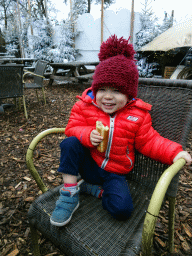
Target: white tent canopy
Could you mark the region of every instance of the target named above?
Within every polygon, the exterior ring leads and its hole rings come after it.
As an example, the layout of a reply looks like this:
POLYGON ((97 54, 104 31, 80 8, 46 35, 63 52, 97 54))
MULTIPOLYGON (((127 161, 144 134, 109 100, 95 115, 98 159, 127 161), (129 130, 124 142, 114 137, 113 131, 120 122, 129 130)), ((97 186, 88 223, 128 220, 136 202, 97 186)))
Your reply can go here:
POLYGON ((191 19, 176 25, 170 28, 163 33, 157 37, 152 41, 138 50, 139 51, 167 51, 175 48, 182 47, 192 47, 192 19, 191 19))

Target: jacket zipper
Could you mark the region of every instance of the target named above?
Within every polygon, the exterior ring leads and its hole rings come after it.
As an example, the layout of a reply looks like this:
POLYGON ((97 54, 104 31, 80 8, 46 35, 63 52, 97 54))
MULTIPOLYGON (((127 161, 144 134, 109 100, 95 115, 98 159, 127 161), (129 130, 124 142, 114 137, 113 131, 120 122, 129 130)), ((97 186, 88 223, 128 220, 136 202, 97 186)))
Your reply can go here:
POLYGON ((110 126, 109 133, 108 144, 107 149, 105 154, 105 158, 101 165, 101 168, 104 169, 107 164, 108 160, 109 160, 109 156, 112 143, 113 137, 114 127, 115 115, 114 117, 110 117, 110 126))

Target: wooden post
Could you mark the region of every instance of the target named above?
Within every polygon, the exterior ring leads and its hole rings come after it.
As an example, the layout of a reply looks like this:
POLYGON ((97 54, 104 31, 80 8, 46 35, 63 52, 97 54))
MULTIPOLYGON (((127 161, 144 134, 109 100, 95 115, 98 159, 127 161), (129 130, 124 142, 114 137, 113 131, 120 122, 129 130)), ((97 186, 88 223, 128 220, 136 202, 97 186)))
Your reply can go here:
POLYGON ((70 15, 72 21, 72 0, 70 0, 70 15))
MULTIPOLYGON (((74 0, 70 0, 70 17, 72 29, 72 33, 74 33, 75 30, 74 25, 73 9, 73 2, 72 1, 74 0)), ((73 46, 72 46, 75 50, 75 37, 71 37, 73 38, 73 46)))
POLYGON ((134 0, 132 0, 131 16, 131 20, 130 31, 130 43, 133 44, 133 38, 134 24, 134 0))
POLYGON ((101 3, 101 45, 103 41, 103 29, 104 15, 104 0, 102 0, 101 3))
MULTIPOLYGON (((73 26, 73 3, 72 0, 70 0, 70 21, 71 21, 71 25, 73 26)), ((73 27, 72 28, 73 28, 73 27)), ((72 29, 73 30, 73 29, 72 29)))

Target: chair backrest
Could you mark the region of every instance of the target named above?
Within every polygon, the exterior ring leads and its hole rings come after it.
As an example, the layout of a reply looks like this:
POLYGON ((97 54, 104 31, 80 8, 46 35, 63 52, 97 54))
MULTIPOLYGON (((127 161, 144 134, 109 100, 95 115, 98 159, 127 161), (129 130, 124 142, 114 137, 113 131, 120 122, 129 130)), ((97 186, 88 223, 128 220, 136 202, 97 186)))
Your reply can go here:
POLYGON ((46 67, 48 63, 47 61, 42 60, 38 60, 35 67, 34 73, 43 77, 34 76, 34 83, 41 85, 43 82, 43 78, 46 67))
POLYGON ((19 97, 23 96, 23 81, 22 83, 23 77, 23 69, 24 65, 20 65, 11 64, 7 65, 0 65, 0 97, 1 99, 6 98, 12 98, 19 97))
MULTIPOLYGON (((150 79, 140 78, 139 81, 138 98, 140 98, 146 102, 151 104, 152 108, 151 113, 153 126, 162 136, 179 143, 185 148, 188 137, 192 123, 192 81, 186 80, 178 80, 156 79, 150 79)), ((128 179, 135 180, 135 181, 143 184, 143 185, 153 189, 162 173, 167 166, 160 163, 154 161, 136 152, 136 159, 134 168, 132 172, 128 175, 128 179)), ((178 175, 173 181, 168 190, 168 194, 172 196, 176 196, 178 181, 178 175)))

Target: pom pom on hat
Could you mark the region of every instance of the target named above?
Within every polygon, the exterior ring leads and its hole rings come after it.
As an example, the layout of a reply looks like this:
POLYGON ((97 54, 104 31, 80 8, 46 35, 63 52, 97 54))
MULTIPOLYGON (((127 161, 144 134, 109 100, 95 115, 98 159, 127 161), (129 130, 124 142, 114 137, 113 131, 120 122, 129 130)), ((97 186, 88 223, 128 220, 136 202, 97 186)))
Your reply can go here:
POLYGON ((99 54, 98 54, 100 62, 95 71, 93 78, 92 89, 95 96, 98 89, 104 86, 109 86, 117 88, 121 92, 126 95, 130 99, 136 97, 137 95, 138 79, 139 77, 137 68, 135 64, 134 56, 135 52, 132 44, 129 44, 127 40, 122 37, 118 39, 116 35, 109 37, 106 41, 102 43, 99 54))
POLYGON ((106 40, 106 42, 103 42, 100 48, 100 51, 98 55, 100 61, 102 61, 115 56, 119 55, 123 55, 127 58, 133 60, 135 52, 133 47, 131 43, 130 45, 127 40, 122 37, 119 40, 116 35, 113 35, 106 40))

